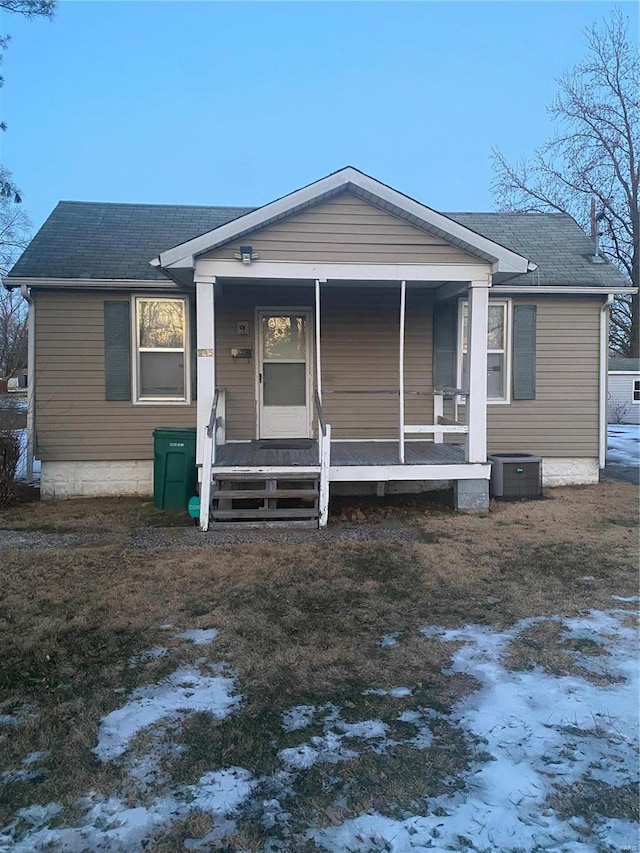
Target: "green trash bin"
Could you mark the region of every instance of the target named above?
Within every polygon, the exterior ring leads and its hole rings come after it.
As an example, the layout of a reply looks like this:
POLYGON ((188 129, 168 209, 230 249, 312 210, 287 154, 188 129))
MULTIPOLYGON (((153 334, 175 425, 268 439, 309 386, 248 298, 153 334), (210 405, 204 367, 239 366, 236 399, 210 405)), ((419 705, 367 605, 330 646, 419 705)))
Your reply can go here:
POLYGON ((154 443, 154 507, 161 509, 179 509, 186 510, 190 498, 196 494, 196 428, 158 428, 153 431, 154 443))

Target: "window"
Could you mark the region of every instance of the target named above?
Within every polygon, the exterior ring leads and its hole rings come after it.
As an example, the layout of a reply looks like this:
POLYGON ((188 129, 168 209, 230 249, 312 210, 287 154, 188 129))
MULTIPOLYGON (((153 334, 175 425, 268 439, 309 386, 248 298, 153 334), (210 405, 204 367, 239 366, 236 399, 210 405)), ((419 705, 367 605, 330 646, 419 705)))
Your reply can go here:
POLYGON ((189 385, 187 348, 187 300, 175 298, 136 298, 135 303, 135 331, 136 337, 135 384, 137 401, 188 402, 188 390, 189 385))
MULTIPOLYGON (((508 358, 509 318, 509 303, 489 301, 488 312, 487 351, 487 397, 490 402, 508 402, 509 398, 508 389, 508 380, 509 362, 508 358)), ((462 302, 461 306, 458 363, 459 367, 458 379, 459 387, 468 390, 468 302, 462 302)))
POLYGON ((633 387, 633 396, 632 398, 634 403, 640 403, 640 380, 634 380, 633 387))

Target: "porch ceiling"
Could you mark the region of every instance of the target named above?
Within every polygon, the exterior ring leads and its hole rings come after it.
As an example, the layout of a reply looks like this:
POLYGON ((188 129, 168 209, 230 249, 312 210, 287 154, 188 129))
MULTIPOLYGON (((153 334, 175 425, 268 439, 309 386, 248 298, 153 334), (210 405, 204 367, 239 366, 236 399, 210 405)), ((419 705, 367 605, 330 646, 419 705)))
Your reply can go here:
MULTIPOLYGON (((385 288, 398 290, 399 280, 361 280, 334 279, 322 281, 322 288, 385 288)), ((216 283, 217 293, 223 287, 263 286, 273 288, 275 280, 268 278, 236 278, 229 276, 225 277, 216 277, 216 283)), ((289 287, 298 287, 303 286, 308 287, 312 293, 315 286, 315 279, 301 278, 277 280, 278 286, 289 287)), ((440 280, 436 281, 407 281, 407 289, 432 289, 436 290, 444 285, 449 284, 449 280, 440 280)))

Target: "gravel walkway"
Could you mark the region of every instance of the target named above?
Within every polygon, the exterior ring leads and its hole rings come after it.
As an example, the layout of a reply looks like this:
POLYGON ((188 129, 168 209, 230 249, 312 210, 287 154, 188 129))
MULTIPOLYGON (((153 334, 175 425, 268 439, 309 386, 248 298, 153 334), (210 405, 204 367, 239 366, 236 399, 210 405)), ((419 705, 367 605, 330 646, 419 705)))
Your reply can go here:
POLYGON ((338 522, 321 531, 315 528, 269 528, 215 529, 203 534, 197 527, 146 527, 135 530, 127 541, 122 539, 122 535, 106 533, 96 534, 64 533, 0 530, 0 550, 28 550, 59 549, 76 546, 105 545, 118 541, 121 545, 138 549, 148 549, 174 547, 201 548, 219 545, 239 544, 265 541, 290 543, 309 542, 362 541, 411 541, 416 539, 416 530, 409 524, 387 523, 362 523, 357 525, 338 522))
POLYGON ((101 534, 59 534, 55 533, 0 530, 0 550, 26 550, 59 549, 71 546, 79 546, 107 542, 108 538, 101 534))
POLYGON ((186 529, 178 528, 141 528, 132 534, 131 544, 137 548, 180 547, 208 547, 214 545, 238 544, 267 541, 292 543, 305 542, 365 541, 410 541, 416 538, 415 528, 408 524, 393 524, 365 523, 354 525, 337 522, 322 530, 314 528, 245 528, 236 530, 228 528, 212 529, 204 534, 195 527, 186 529))

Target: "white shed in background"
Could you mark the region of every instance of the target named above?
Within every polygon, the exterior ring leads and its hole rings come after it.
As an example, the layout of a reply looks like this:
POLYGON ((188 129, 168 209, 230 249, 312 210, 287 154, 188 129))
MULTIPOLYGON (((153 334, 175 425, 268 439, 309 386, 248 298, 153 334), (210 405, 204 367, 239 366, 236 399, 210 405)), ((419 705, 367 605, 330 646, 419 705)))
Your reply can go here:
POLYGON ((608 423, 640 424, 640 359, 634 358, 610 357, 608 373, 608 423))

